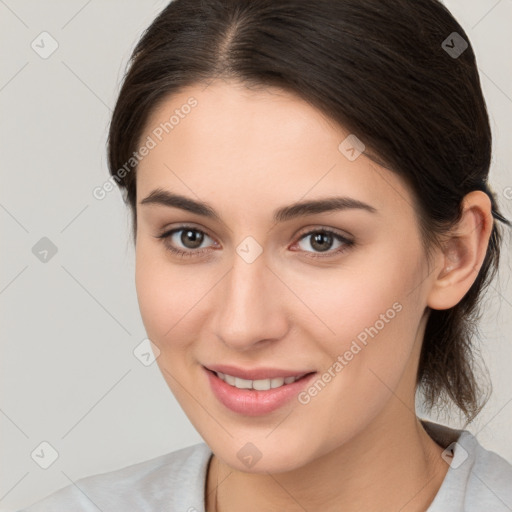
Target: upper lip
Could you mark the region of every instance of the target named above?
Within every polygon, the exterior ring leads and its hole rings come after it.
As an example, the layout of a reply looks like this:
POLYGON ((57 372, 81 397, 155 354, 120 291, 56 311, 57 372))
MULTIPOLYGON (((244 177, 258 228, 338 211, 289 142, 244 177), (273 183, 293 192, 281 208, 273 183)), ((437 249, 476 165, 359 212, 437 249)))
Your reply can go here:
POLYGON ((262 380, 267 379, 292 377, 304 375, 313 372, 310 370, 296 370, 272 368, 242 368, 230 365, 218 364, 220 365, 209 365, 204 367, 207 369, 216 372, 227 374, 231 376, 249 380, 262 380))

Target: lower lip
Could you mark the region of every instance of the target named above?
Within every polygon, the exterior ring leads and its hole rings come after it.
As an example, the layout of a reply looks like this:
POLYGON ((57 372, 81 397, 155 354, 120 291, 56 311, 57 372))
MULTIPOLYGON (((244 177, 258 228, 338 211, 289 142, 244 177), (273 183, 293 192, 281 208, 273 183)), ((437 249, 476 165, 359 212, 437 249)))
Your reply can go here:
POLYGON ((226 383, 213 372, 205 368, 213 393, 222 404, 233 412, 249 416, 257 416, 271 413, 284 405, 299 394, 299 392, 305 388, 315 374, 314 372, 290 384, 286 384, 278 388, 273 388, 265 390, 240 389, 226 383))

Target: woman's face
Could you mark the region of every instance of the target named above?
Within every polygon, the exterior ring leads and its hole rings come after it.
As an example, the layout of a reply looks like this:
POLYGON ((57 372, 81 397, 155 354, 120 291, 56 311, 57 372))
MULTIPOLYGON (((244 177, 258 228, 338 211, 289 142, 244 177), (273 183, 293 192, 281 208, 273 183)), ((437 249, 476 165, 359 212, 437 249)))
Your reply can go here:
POLYGON ((357 152, 359 143, 303 100, 279 89, 251 90, 233 82, 216 81, 205 87, 197 84, 166 100, 149 119, 139 145, 145 145, 137 173, 136 289, 146 333, 159 350, 157 361, 168 384, 192 423, 218 457, 235 469, 256 472, 279 472, 298 468, 368 432, 413 419, 416 371, 425 321, 425 307, 433 273, 429 272, 410 193, 400 178, 357 152), (156 189, 187 198, 180 202, 143 201, 156 189), (312 207, 305 210, 293 205, 339 198, 338 208, 312 207), (235 388, 254 384, 228 377, 225 383, 210 370, 215 368, 232 376, 256 381, 257 390, 235 388), (292 384, 284 384, 283 377, 310 374, 292 384), (182 207, 207 202, 195 211, 182 207), (185 257, 171 252, 171 248, 186 252, 185 257))

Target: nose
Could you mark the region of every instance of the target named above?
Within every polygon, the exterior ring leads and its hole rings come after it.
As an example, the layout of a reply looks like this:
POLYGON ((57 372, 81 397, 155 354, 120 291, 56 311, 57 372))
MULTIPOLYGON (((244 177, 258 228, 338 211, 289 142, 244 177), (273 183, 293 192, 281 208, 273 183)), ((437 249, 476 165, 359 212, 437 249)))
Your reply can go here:
POLYGON ((218 294, 215 298, 216 304, 216 313, 215 332, 218 338, 227 346, 233 350, 242 351, 253 350, 267 345, 284 337, 289 327, 286 312, 285 292, 286 288, 277 276, 277 272, 269 267, 263 253, 254 261, 249 263, 235 253, 232 268, 227 274, 218 288, 218 294))

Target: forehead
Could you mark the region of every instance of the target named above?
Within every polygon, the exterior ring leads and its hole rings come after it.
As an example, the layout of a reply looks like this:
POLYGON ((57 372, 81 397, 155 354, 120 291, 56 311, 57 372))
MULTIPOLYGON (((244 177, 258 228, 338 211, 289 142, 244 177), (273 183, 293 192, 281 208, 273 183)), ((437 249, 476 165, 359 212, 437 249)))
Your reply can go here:
POLYGON ((151 151, 140 161, 137 172, 137 197, 144 197, 157 186, 203 197, 219 196, 235 202, 235 194, 241 205, 250 203, 254 207, 260 197, 264 197, 266 203, 282 204, 285 198, 296 201, 304 197, 325 196, 335 191, 371 203, 376 207, 410 208, 411 198, 402 180, 394 173, 378 165, 363 154, 356 158, 346 152, 347 145, 353 145, 353 136, 345 129, 326 117, 316 108, 290 92, 275 88, 250 89, 242 84, 218 80, 207 85, 197 84, 166 98, 149 117, 140 140, 142 144, 150 138, 153 142, 151 151))
POLYGON ((307 138, 313 145, 321 140, 323 144, 336 143, 342 133, 338 127, 305 101, 288 91, 276 88, 250 88, 237 82, 227 82, 223 80, 217 80, 206 86, 197 84, 166 98, 151 115, 146 124, 146 132, 153 130, 172 119, 172 127, 167 126, 167 131, 163 134, 164 138, 173 140, 174 145, 186 146, 188 150, 191 144, 195 151, 215 148, 217 153, 228 148, 232 158, 252 156, 249 152, 255 149, 262 157, 266 154, 277 156, 276 149, 298 151, 297 143, 307 138), (330 141, 325 140, 328 135, 334 138, 330 141), (191 103, 196 106, 188 107, 191 103))

